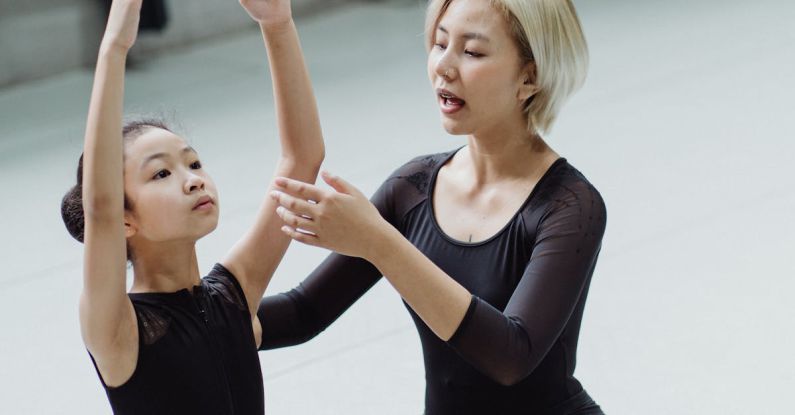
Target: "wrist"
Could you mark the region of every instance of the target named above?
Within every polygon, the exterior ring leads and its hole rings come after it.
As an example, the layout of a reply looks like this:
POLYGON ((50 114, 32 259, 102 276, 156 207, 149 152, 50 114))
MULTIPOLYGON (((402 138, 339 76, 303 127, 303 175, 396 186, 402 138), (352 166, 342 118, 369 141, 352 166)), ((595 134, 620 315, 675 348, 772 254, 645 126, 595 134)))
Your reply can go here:
POLYGON ((123 46, 111 41, 103 41, 100 46, 99 51, 99 58, 126 58, 129 51, 128 47, 123 46))
POLYGON ((288 16, 287 18, 274 21, 259 21, 260 28, 263 34, 267 36, 280 35, 292 31, 294 27, 294 22, 291 16, 288 16))
POLYGON ((373 238, 372 242, 369 244, 369 248, 364 257, 366 260, 380 269, 385 265, 384 261, 394 255, 400 242, 403 237, 402 234, 383 218, 379 218, 379 223, 372 234, 373 238))

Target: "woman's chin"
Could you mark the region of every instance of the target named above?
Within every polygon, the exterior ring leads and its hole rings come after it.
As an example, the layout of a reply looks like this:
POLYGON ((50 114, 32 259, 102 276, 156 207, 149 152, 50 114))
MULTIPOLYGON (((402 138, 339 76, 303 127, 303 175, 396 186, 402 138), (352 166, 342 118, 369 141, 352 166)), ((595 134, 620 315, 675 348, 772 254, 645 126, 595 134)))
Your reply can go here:
POLYGON ((442 121, 442 126, 448 134, 453 135, 465 135, 470 132, 460 124, 462 123, 449 119, 443 118, 442 121))

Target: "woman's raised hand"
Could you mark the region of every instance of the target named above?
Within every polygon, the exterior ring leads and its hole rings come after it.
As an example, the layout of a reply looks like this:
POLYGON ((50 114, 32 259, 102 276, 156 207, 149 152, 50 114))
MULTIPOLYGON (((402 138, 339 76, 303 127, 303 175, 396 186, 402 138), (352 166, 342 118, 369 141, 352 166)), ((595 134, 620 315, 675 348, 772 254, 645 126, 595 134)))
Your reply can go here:
POLYGON ((274 181, 278 190, 270 195, 280 204, 276 211, 285 223, 282 230, 293 239, 300 242, 329 249, 344 255, 370 259, 375 253, 378 245, 383 239, 383 232, 391 228, 390 224, 382 218, 379 212, 359 190, 340 178, 324 172, 321 176, 334 190, 325 190, 313 185, 285 178, 278 178, 274 181))
POLYGON ((105 32, 103 39, 103 47, 119 48, 126 53, 133 46, 137 38, 142 0, 113 0, 111 7, 105 32))
POLYGON ((238 0, 243 7, 253 19, 262 25, 268 27, 276 26, 292 21, 290 0, 238 0))

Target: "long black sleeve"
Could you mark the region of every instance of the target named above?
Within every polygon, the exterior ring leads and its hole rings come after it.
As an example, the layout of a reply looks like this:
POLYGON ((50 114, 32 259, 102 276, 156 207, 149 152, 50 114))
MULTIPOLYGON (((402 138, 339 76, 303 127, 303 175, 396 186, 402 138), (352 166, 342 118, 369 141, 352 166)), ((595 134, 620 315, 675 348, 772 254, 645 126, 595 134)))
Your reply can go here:
POLYGON ((489 377, 504 385, 515 384, 529 375, 544 357, 551 346, 559 337, 581 299, 583 290, 593 272, 605 227, 605 209, 601 196, 586 183, 582 182, 559 190, 544 217, 540 220, 530 261, 503 312, 475 296, 466 315, 458 329, 448 343, 467 361, 489 377))
POLYGON ((309 340, 324 330, 380 279, 381 274, 375 267, 365 260, 332 253, 297 287, 286 293, 266 297, 261 300, 257 313, 262 326, 262 341, 259 350, 265 350, 299 344, 309 340))
MULTIPOLYGON (((433 205, 435 181, 440 169, 456 152, 419 157, 402 166, 379 189, 371 200, 383 216, 427 257, 472 294, 470 307, 453 337, 446 342, 440 339, 407 304, 407 308, 416 325, 423 350, 426 386, 425 413, 429 415, 458 415, 550 413, 556 415, 585 396, 582 386, 574 376, 579 332, 588 291, 605 229, 606 209, 599 193, 581 173, 561 158, 550 167, 521 207, 503 228, 487 240, 471 243, 456 240, 445 233, 436 220, 433 205)), ((262 299, 258 313, 263 327, 262 350, 305 342, 327 327, 382 277, 375 267, 360 259, 331 255, 298 287, 290 292, 262 299)))
MULTIPOLYGON (((285 293, 264 297, 261 301, 257 312, 262 328, 262 339, 260 350, 265 350, 299 344, 309 340, 324 330, 371 288, 382 276, 376 267, 361 258, 350 257, 332 253, 297 287, 285 293)), ((384 218, 394 226, 398 226, 402 211, 408 208, 407 202, 410 198, 395 198, 395 184, 399 185, 403 169, 397 169, 379 188, 373 195, 370 200, 384 218)))

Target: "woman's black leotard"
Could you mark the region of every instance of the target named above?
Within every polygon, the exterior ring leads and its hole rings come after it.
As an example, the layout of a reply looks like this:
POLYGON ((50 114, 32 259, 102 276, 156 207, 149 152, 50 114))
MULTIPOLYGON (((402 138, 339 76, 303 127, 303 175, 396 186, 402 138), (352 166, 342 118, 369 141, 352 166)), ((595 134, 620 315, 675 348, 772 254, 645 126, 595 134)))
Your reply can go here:
MULTIPOLYGON (((433 262, 472 293, 471 304, 459 328, 448 342, 441 341, 409 307, 422 343, 426 370, 426 414, 563 414, 578 411, 577 402, 588 401, 581 385, 573 376, 578 337, 586 297, 605 229, 606 213, 601 196, 585 177, 563 159, 557 160, 544 175, 519 211, 501 231, 487 240, 475 243, 461 242, 446 236, 435 221, 432 206, 432 192, 439 169, 455 152, 416 158, 398 169, 374 194, 372 201, 384 217, 433 262)), ((287 293, 266 297, 261 301, 258 313, 263 329, 262 350, 305 342, 326 328, 382 277, 373 265, 361 259, 332 254, 300 285, 287 293)))

